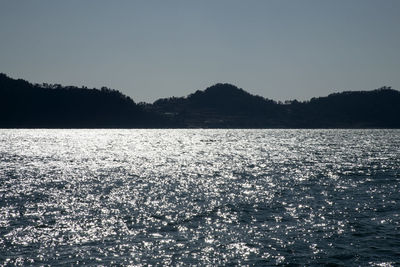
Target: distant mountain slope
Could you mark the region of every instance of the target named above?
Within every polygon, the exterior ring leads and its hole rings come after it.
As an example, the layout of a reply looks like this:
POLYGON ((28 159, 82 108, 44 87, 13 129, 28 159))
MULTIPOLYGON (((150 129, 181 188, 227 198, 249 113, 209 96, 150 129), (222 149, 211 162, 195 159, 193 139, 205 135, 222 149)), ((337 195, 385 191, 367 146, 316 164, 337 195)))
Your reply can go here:
POLYGON ((371 91, 352 91, 332 94, 326 97, 314 98, 308 102, 298 103, 295 102, 287 106, 289 114, 288 119, 296 125, 303 127, 331 127, 336 128, 340 127, 347 128, 368 128, 375 127, 400 128, 400 92, 384 86, 383 88, 371 91))
POLYGON ((74 128, 79 127, 85 128, 100 127, 144 127, 162 124, 164 123, 159 116, 145 111, 136 104, 128 97, 115 90, 104 88, 100 90, 74 87, 64 87, 60 85, 34 85, 26 81, 22 80, 11 79, 4 74, 0 74, 0 127, 70 127, 74 128))
POLYGON ((4 74, 0 74, 0 128, 10 127, 79 128, 159 128, 163 127, 178 128, 400 128, 400 92, 386 87, 371 91, 345 92, 332 94, 326 97, 313 98, 309 101, 299 102, 295 100, 283 104, 258 96, 253 95, 231 84, 216 84, 203 91, 198 91, 186 97, 175 97, 160 99, 151 104, 142 103, 138 105, 130 98, 115 90, 106 88, 98 89, 91 89, 57 85, 39 84, 34 85, 26 81, 13 79, 4 74))
POLYGON ((255 128, 269 126, 279 126, 279 120, 282 116, 283 112, 282 106, 271 100, 266 99, 262 97, 252 95, 242 89, 230 84, 217 84, 208 88, 204 91, 197 91, 187 97, 176 98, 176 97, 157 100, 149 107, 154 111, 165 114, 169 114, 188 127, 237 127, 241 128, 246 127, 255 128))
POLYGON ((161 99, 146 107, 161 114, 168 114, 188 127, 214 127, 285 128, 366 128, 377 127, 400 128, 400 92, 386 87, 372 91, 346 92, 332 94, 326 97, 315 98, 304 102, 292 101, 287 104, 279 104, 274 101, 250 94, 230 84, 217 84, 202 91, 198 91, 186 97, 161 99))

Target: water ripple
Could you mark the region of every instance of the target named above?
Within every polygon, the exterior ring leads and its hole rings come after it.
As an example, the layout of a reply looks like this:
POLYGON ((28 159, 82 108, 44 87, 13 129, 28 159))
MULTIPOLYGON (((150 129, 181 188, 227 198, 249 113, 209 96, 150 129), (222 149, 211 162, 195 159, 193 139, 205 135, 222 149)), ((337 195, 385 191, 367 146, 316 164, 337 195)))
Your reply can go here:
POLYGON ((0 130, 0 265, 69 265, 73 264, 114 265, 227 265, 319 265, 323 264, 389 266, 400 264, 400 152, 400 131, 396 130, 15 130, 0 130))

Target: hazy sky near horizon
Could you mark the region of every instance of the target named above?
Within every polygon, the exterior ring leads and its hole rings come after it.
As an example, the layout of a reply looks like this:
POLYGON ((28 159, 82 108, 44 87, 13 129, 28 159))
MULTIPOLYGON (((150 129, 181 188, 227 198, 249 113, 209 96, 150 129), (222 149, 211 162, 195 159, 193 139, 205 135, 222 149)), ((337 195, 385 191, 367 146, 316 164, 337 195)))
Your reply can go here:
POLYGON ((232 83, 252 93, 276 100, 297 99, 302 100, 344 90, 370 90, 386 85, 400 90, 400 0, 200 0, 137 1, 74 0, 63 1, 47 0, 0 0, 0 71, 14 78, 20 78, 36 83, 59 83, 66 85, 97 87, 105 86, 119 90, 130 96, 137 102, 142 101, 151 102, 161 97, 184 96, 219 82, 232 83))

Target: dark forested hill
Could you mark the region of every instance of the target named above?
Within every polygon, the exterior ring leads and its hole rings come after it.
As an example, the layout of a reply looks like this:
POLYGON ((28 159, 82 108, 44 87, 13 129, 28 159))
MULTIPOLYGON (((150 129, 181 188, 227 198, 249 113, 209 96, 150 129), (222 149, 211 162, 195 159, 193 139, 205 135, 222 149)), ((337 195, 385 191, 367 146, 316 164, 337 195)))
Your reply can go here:
POLYGON ((147 112, 137 105, 133 100, 117 91, 103 87, 102 89, 92 89, 72 87, 64 87, 60 85, 36 84, 34 85, 26 81, 12 79, 3 74, 0 74, 0 127, 29 127, 82 128, 104 127, 108 128, 121 127, 155 127, 165 125, 165 120, 158 115, 147 112))
POLYGON ((372 91, 352 91, 332 94, 326 97, 314 98, 309 101, 300 103, 294 102, 287 106, 288 115, 287 120, 290 125, 294 127, 327 128, 400 128, 400 92, 387 87, 383 87, 372 91))
POLYGON ((271 100, 266 99, 262 97, 252 95, 237 87, 229 84, 217 84, 208 88, 204 91, 197 91, 187 97, 181 98, 170 98, 157 100, 150 107, 153 111, 169 115, 188 127, 202 127, 243 128, 248 127, 252 128, 265 127, 276 127, 280 126, 283 110, 282 106, 271 100))
POLYGON ((314 98, 306 102, 289 101, 284 104, 279 104, 274 101, 250 94, 230 84, 217 84, 202 91, 198 91, 185 98, 171 98, 158 100, 147 107, 156 112, 169 115, 188 127, 218 127, 281 128, 384 128, 400 128, 400 92, 386 87, 372 91, 346 92, 332 94, 326 97, 314 98))
POLYGON ((252 95, 242 89, 230 84, 217 84, 202 91, 198 91, 186 97, 175 97, 160 99, 151 104, 142 103, 138 105, 130 98, 122 94, 118 91, 106 88, 92 89, 47 84, 35 85, 23 80, 14 80, 0 73, 0 127, 96 128, 130 128, 134 127, 155 128, 161 127, 182 128, 362 128, 400 128, 400 92, 386 87, 372 91, 346 92, 332 94, 326 97, 313 98, 309 101, 300 102, 295 100, 283 104, 258 96, 252 95))

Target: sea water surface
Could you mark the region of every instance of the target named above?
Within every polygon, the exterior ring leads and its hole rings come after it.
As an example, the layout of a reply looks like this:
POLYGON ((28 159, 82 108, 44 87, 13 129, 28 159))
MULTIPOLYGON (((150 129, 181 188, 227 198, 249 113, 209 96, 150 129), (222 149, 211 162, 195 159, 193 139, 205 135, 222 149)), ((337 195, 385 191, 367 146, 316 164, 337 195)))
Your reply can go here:
POLYGON ((0 265, 187 265, 295 265, 400 266, 400 130, 142 130, 2 129, 0 133, 0 265))

